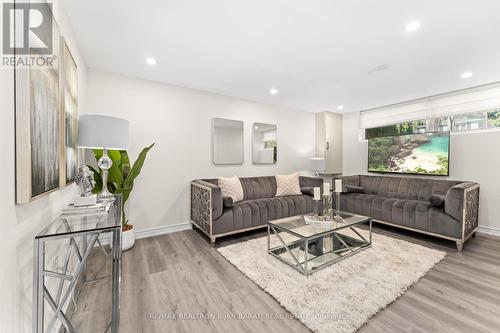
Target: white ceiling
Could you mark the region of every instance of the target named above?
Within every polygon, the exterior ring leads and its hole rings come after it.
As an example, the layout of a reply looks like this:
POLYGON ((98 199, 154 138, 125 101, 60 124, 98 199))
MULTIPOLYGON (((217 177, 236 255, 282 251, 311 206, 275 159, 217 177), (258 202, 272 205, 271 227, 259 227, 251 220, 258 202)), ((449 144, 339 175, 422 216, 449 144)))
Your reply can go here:
POLYGON ((500 0, 494 0, 307 0, 120 0, 63 0, 88 67, 176 85, 307 111, 337 111, 337 105, 344 105, 344 113, 436 94, 500 80, 500 0), (420 20, 421 29, 413 33, 405 32, 405 25, 412 20, 420 20), (155 66, 146 65, 144 58, 151 55, 158 60, 155 66), (463 71, 471 71, 475 74, 466 80, 459 77, 463 71), (377 66, 388 65, 386 70, 371 72, 377 66), (278 95, 269 95, 270 87, 279 89, 278 95))

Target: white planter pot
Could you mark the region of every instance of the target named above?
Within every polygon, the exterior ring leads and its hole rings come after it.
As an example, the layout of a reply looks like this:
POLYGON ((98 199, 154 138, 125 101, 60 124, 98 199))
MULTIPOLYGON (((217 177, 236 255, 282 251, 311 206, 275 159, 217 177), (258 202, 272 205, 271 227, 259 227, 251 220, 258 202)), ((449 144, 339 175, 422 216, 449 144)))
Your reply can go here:
POLYGON ((130 230, 122 232, 122 251, 126 251, 130 249, 134 246, 135 240, 135 230, 134 228, 130 229, 130 230))

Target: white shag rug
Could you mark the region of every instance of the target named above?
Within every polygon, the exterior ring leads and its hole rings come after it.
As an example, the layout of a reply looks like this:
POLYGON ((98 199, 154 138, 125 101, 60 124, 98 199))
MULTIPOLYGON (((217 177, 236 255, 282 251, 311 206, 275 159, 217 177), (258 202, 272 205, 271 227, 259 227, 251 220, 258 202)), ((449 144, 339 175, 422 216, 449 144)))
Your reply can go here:
MULTIPOLYGON (((267 237, 258 238, 216 249, 224 257, 249 278, 272 296, 288 311, 314 332, 354 332, 379 311, 395 300, 423 276, 435 265, 445 257, 445 252, 432 249, 401 240, 373 233, 372 247, 312 274, 307 278, 299 272, 267 253, 267 237)), ((368 231, 357 229, 363 236, 367 237, 368 231)), ((276 245, 276 239, 272 239, 276 245)))

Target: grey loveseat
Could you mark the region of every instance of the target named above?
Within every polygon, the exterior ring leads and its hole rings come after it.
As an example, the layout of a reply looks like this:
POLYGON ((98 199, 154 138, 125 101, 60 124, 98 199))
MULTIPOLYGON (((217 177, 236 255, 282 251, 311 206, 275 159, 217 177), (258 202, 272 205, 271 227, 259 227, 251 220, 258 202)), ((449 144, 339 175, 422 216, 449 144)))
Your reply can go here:
POLYGON ((340 177, 343 181, 343 192, 340 204, 341 210, 364 215, 372 217, 375 221, 455 241, 457 245, 457 249, 461 251, 464 242, 470 237, 474 235, 478 226, 479 196, 479 184, 471 182, 457 181, 429 178, 423 178, 388 176, 358 175, 354 176, 340 177))
POLYGON ((240 178, 244 193, 244 200, 234 203, 228 198, 223 198, 217 179, 203 179, 191 181, 191 220, 194 226, 198 228, 210 238, 211 243, 215 242, 216 238, 245 231, 261 228, 267 226, 267 221, 282 218, 313 212, 312 187, 323 187, 323 182, 321 178, 306 177, 300 176, 301 195, 276 197, 276 180, 274 176, 258 177, 240 178))

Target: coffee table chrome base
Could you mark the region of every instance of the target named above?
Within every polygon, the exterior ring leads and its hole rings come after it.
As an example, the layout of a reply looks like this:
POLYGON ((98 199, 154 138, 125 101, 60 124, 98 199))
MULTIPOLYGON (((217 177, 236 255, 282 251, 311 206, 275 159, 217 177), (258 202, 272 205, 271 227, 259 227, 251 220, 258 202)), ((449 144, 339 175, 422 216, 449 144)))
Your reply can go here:
POLYGON ((281 237, 280 233, 285 233, 295 236, 286 229, 275 225, 268 224, 267 228, 268 232, 268 253, 305 275, 306 277, 315 272, 331 265, 371 247, 372 241, 372 219, 369 220, 369 235, 368 239, 364 238, 353 226, 349 226, 309 237, 296 239, 297 237, 292 241, 286 241, 281 237), (280 245, 271 248, 271 238, 272 234, 276 236, 280 243, 280 245), (341 230, 350 230, 354 233, 355 237, 353 237, 340 233, 341 230), (298 252, 303 253, 303 258, 297 256, 293 250, 299 248, 298 252), (321 248, 311 252, 311 245, 318 246, 319 243, 321 248), (293 259, 290 261, 285 259, 284 254, 288 255, 293 259), (327 245, 323 244, 326 242, 330 243, 327 245))

